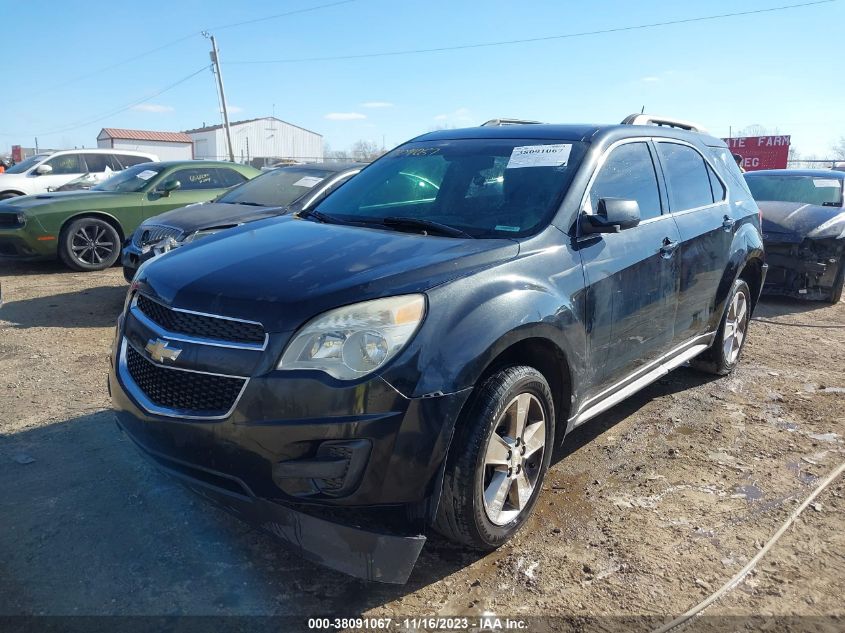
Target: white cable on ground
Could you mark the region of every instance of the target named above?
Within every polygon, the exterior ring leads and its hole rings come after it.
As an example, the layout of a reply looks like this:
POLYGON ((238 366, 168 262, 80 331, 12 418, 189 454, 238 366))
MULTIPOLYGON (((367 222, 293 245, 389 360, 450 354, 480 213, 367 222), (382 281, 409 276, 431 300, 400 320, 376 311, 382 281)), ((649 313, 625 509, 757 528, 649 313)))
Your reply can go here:
POLYGON ((652 633, 665 633, 682 625, 698 615, 704 610, 741 582, 778 540, 791 526, 800 515, 826 487, 845 471, 845 463, 843 463, 829 474, 803 503, 794 510, 786 521, 756 555, 741 570, 719 589, 704 600, 677 618, 657 629, 652 633))

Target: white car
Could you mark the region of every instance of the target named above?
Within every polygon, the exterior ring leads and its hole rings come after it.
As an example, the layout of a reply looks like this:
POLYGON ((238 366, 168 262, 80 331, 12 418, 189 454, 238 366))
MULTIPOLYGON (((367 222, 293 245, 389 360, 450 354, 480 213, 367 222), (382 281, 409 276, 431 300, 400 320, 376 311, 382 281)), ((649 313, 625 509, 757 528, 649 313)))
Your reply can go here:
POLYGON ((103 180, 115 172, 137 164, 158 161, 158 157, 153 154, 124 150, 102 149, 81 149, 77 150, 64 150, 46 154, 38 154, 22 161, 0 173, 0 200, 23 195, 31 195, 55 190, 63 185, 84 175, 90 175, 95 181, 103 180))

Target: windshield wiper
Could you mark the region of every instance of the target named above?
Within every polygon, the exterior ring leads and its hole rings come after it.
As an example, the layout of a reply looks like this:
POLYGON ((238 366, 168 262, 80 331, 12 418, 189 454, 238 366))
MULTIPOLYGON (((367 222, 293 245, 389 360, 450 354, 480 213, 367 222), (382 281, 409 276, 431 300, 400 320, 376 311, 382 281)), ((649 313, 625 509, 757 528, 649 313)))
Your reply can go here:
POLYGON ((235 204, 241 205, 256 206, 260 207, 267 206, 260 203, 245 201, 239 201, 234 203, 235 204))
POLYGON ((408 217, 389 216, 382 219, 381 222, 385 226, 398 228, 421 229, 430 232, 451 237, 460 237, 473 239, 473 236, 466 232, 455 227, 430 220, 408 217))
POLYGON ((322 223, 335 224, 349 224, 349 223, 334 217, 318 211, 315 209, 306 209, 296 213, 296 217, 303 218, 312 218, 322 223))

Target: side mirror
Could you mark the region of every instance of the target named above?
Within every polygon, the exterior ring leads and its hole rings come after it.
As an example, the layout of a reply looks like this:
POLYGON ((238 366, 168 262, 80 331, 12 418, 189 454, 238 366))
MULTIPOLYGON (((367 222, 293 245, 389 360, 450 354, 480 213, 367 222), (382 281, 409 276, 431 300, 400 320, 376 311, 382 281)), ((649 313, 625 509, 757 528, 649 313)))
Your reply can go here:
POLYGON ((162 183, 156 192, 165 197, 169 195, 172 191, 178 190, 181 186, 181 182, 175 179, 171 179, 162 183))
POLYGON ((616 233, 622 230, 635 227, 639 224, 641 217, 638 201, 615 198, 603 198, 599 200, 596 214, 581 214, 580 226, 582 233, 616 233))
POLYGON ((35 169, 35 174, 40 175, 45 175, 51 173, 53 170, 51 166, 47 164, 39 164, 35 169))

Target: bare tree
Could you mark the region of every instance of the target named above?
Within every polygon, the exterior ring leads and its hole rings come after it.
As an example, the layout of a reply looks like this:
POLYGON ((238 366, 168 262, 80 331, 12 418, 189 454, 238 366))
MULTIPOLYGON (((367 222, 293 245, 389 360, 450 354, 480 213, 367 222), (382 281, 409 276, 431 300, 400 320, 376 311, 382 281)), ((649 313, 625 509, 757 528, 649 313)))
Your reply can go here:
POLYGON ((840 137, 839 141, 833 145, 832 150, 834 158, 838 160, 845 160, 845 135, 844 137, 840 137))
POLYGON ((370 162, 381 156, 385 152, 374 141, 366 140, 359 140, 352 145, 351 152, 351 157, 359 161, 370 162))

